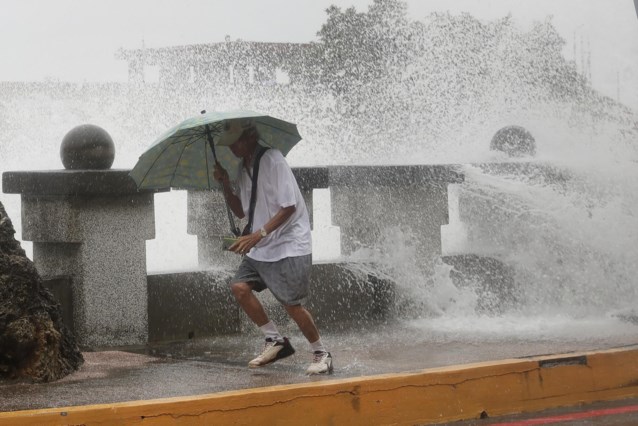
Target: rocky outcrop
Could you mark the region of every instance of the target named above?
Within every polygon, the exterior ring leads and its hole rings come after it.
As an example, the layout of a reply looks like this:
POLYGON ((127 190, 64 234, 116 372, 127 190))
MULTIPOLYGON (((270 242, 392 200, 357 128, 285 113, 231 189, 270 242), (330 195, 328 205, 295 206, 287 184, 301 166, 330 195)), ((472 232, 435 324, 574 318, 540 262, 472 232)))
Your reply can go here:
POLYGON ((48 290, 43 287, 42 280, 33 263, 26 255, 19 242, 14 238, 15 230, 1 202, 0 205, 0 378, 13 379, 28 379, 40 382, 46 382, 59 379, 78 369, 84 361, 72 333, 64 326, 59 305, 48 290))

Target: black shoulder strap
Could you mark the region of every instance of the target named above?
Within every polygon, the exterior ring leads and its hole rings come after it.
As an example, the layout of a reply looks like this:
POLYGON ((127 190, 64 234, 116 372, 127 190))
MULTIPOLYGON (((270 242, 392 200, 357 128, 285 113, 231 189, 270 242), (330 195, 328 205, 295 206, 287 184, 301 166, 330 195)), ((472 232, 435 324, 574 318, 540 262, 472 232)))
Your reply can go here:
POLYGON ((255 157, 253 166, 252 183, 251 195, 249 209, 249 217, 248 222, 241 235, 247 235, 252 233, 252 229, 255 206, 256 202, 257 184, 260 160, 263 155, 270 147, 261 146, 255 157))

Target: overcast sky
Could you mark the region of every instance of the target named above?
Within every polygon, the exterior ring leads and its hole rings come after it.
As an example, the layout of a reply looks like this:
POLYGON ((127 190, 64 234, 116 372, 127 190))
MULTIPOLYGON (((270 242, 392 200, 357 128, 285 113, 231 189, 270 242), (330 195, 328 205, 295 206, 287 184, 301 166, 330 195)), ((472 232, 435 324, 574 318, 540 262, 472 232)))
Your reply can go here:
MULTIPOLYGON (((364 12, 372 0, 53 0, 0 0, 0 81, 39 81, 49 78, 72 81, 125 81, 127 77, 126 62, 115 60, 114 55, 118 48, 140 48, 143 40, 147 47, 157 47, 223 41, 226 35, 251 41, 300 42, 316 40, 316 34, 326 18, 325 9, 332 3, 344 8, 352 6, 364 12)), ((592 80, 596 88, 615 98, 620 88, 620 100, 638 109, 638 21, 632 0, 408 0, 411 18, 420 19, 434 11, 469 12, 483 20, 500 18, 510 13, 522 29, 553 14, 553 21, 568 43, 564 55, 570 60, 574 55, 573 40, 591 52, 592 80)))

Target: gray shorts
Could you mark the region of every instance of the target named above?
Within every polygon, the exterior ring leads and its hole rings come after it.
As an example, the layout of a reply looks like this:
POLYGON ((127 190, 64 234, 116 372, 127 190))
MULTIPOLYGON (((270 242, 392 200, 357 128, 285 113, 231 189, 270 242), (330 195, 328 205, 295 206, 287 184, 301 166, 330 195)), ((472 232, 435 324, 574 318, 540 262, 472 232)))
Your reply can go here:
POLYGON ((245 282, 251 284, 254 291, 260 292, 268 288, 277 300, 285 305, 292 306, 301 304, 307 296, 308 292, 312 259, 312 254, 300 256, 289 257, 273 262, 256 261, 245 255, 231 283, 245 282))

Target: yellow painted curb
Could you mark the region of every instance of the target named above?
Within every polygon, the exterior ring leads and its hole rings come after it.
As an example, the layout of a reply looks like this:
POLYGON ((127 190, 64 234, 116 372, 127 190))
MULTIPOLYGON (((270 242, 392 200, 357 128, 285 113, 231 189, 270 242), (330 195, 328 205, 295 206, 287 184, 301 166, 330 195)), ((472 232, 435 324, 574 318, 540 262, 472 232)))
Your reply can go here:
POLYGON ((479 418, 483 412, 491 417, 506 414, 532 411, 587 402, 634 397, 638 396, 638 349, 632 348, 498 361, 429 369, 411 373, 391 374, 292 385, 276 386, 187 397, 61 408, 0 413, 0 425, 113 425, 216 424, 252 425, 261 424, 294 425, 304 424, 333 425, 424 424, 479 418))

